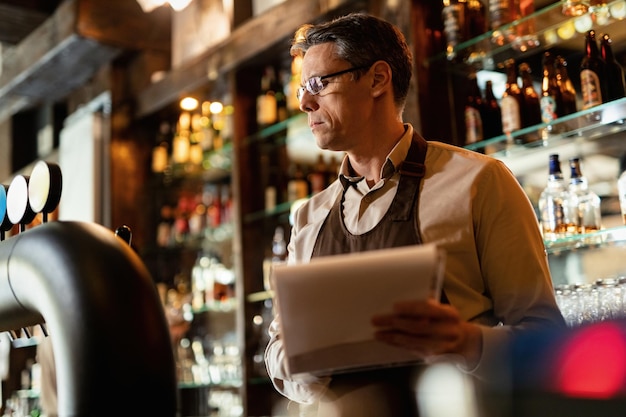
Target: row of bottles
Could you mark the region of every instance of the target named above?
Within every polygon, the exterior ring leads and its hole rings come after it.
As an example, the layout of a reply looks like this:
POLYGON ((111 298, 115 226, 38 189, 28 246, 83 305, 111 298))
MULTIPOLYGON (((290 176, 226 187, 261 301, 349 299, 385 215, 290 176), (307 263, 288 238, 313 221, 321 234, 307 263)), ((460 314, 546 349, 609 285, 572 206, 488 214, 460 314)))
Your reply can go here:
POLYGON ((540 225, 544 240, 551 241, 565 237, 594 232, 602 228, 599 196, 589 188, 587 180, 581 171, 580 158, 573 158, 569 159, 570 179, 567 183, 562 172, 558 154, 550 154, 549 159, 549 172, 547 184, 540 196, 538 203, 540 225))
POLYGON ((261 77, 260 90, 256 100, 256 117, 257 125, 261 128, 283 121, 299 112, 299 101, 296 96, 296 92, 300 85, 301 65, 302 61, 302 57, 293 57, 290 68, 277 70, 273 65, 266 66, 261 77))
MULTIPOLYGON (((542 123, 550 123, 556 119, 577 111, 576 91, 567 73, 567 63, 562 56, 555 57, 549 52, 545 52, 543 59, 543 73, 540 93, 536 90, 530 66, 524 61, 518 67, 512 59, 505 62, 507 77, 503 94, 499 102, 493 92, 493 83, 489 79, 485 84, 485 92, 484 99, 479 87, 476 73, 470 74, 470 91, 466 100, 465 110, 466 114, 466 144, 472 143, 504 134, 510 138, 515 131, 542 123), (518 83, 518 74, 522 82, 518 83)), ((539 135, 530 135, 519 140, 527 143, 541 139, 539 135)))
POLYGON ((510 27, 505 31, 500 29, 505 26, 529 16, 535 11, 533 0, 443 0, 442 18, 446 40, 446 55, 451 60, 455 60, 457 56, 456 47, 460 44, 484 33, 490 30, 494 31, 492 37, 493 42, 500 45, 506 42, 516 41, 520 46, 525 43, 531 46, 537 42, 533 35, 534 31, 534 23, 532 19, 526 19, 514 27, 510 27))
POLYGON ((219 235, 226 232, 227 228, 232 224, 232 216, 233 204, 230 184, 223 184, 205 183, 199 191, 180 191, 175 204, 165 203, 160 210, 160 218, 157 227, 157 246, 162 247, 173 247, 208 237, 212 240, 222 240, 219 235))
MULTIPOLYGON (((586 54, 580 64, 580 80, 581 100, 579 104, 577 91, 569 76, 567 62, 564 57, 554 54, 550 51, 544 52, 542 59, 543 73, 541 79, 541 91, 536 90, 530 66, 525 61, 516 66, 514 59, 505 61, 506 79, 505 89, 499 103, 493 93, 493 86, 489 80, 485 85, 485 97, 482 96, 475 73, 469 74, 470 88, 465 107, 466 134, 465 143, 469 144, 504 134, 512 141, 511 136, 515 131, 542 123, 549 124, 561 117, 583 110, 626 96, 626 82, 624 78, 624 71, 613 55, 610 35, 603 34, 599 49, 595 39, 595 31, 587 32, 586 45, 586 54)), ((545 137, 538 132, 515 140, 520 143, 528 143, 541 140, 545 137)), ((553 126, 548 126, 545 133, 553 133, 553 126)))
POLYGON ((321 191, 336 179, 339 167, 339 160, 336 158, 326 158, 320 153, 315 163, 311 165, 297 162, 291 162, 288 171, 288 177, 283 190, 279 183, 272 183, 267 186, 265 192, 265 210, 273 210, 279 202, 291 202, 308 197, 321 191))
POLYGON ((581 63, 581 70, 580 75, 581 79, 582 105, 583 109, 589 108, 624 97, 626 96, 626 84, 623 67, 616 61, 612 49, 612 42, 610 37, 607 33, 602 34, 599 48, 595 30, 590 30, 586 33, 585 42, 585 54, 581 63))
POLYGON ((230 159, 215 155, 215 151, 220 151, 224 145, 232 140, 233 132, 233 115, 234 109, 232 105, 226 105, 218 101, 205 101, 200 104, 195 98, 187 97, 181 101, 181 112, 175 126, 166 121, 161 122, 152 154, 152 171, 156 173, 165 173, 177 168, 183 168, 183 172, 213 168, 230 169, 230 159))
POLYGON ((191 271, 191 304, 194 310, 200 310, 206 308, 213 310, 229 310, 234 307, 235 295, 235 278, 234 271, 223 264, 217 255, 211 253, 206 251, 201 251, 198 255, 191 271))

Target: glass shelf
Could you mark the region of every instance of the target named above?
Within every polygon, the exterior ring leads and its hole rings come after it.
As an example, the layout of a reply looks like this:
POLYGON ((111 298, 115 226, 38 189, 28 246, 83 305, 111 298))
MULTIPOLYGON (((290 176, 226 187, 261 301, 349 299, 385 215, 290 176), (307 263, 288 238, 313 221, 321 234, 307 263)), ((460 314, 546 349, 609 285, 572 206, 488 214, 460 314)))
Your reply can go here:
POLYGON ((201 164, 181 163, 173 164, 167 167, 159 176, 163 183, 169 183, 174 180, 183 179, 188 179, 214 183, 225 181, 231 176, 232 164, 233 146, 231 142, 226 142, 221 149, 210 151, 201 164))
POLYGON ((575 250, 585 248, 591 248, 600 246, 617 245, 626 245, 626 226, 604 229, 596 232, 571 236, 551 241, 544 242, 548 254, 558 254, 562 252, 575 250))
POLYGON ((495 69, 497 65, 508 59, 519 59, 529 54, 535 54, 539 50, 544 50, 557 45, 562 48, 580 51, 584 49, 584 33, 591 28, 610 33, 615 44, 619 44, 624 41, 625 34, 622 21, 626 12, 626 0, 615 0, 606 5, 584 15, 573 17, 567 16, 562 13, 562 3, 558 1, 541 9, 530 15, 494 30, 489 31, 479 36, 457 45, 452 55, 448 56, 443 52, 432 57, 430 62, 445 60, 460 60, 477 68, 488 69, 495 69), (529 36, 513 36, 521 32, 521 28, 530 26, 535 28, 529 36))
POLYGON ((515 131, 509 137, 502 135, 489 139, 464 146, 471 150, 485 149, 485 153, 500 159, 530 152, 537 148, 555 147, 579 138, 591 140, 626 130, 626 97, 618 100, 610 102, 557 119, 548 125, 544 123, 515 131), (515 142, 528 142, 522 145, 515 142))

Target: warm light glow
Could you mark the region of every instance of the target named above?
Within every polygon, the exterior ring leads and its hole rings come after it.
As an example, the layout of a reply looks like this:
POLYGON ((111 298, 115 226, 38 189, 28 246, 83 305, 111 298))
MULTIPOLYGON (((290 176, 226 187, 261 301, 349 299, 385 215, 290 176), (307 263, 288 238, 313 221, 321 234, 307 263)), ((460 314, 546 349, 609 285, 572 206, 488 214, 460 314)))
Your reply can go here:
POLYGON ((174 11, 180 11, 186 8, 190 4, 192 0, 136 0, 140 5, 145 13, 148 13, 155 9, 168 3, 174 11))
POLYGON ((626 2, 624 1, 619 1, 612 4, 611 3, 610 9, 610 13, 614 18, 619 19, 623 19, 626 15, 626 2))
POLYGON ((593 26, 593 22, 592 18, 590 14, 585 14, 575 19, 574 24, 576 31, 580 33, 585 33, 590 30, 591 30, 593 26))
POLYGON ((184 9, 190 4, 192 0, 169 0, 170 5, 174 11, 180 11, 184 9))
POLYGON ((222 112, 223 108, 223 104, 220 102, 214 101, 216 102, 211 102, 210 107, 210 112, 213 114, 219 114, 222 112))
POLYGON ((560 38, 564 40, 567 40, 573 37, 575 33, 575 28, 573 22, 569 20, 566 22, 561 26, 557 29, 557 33, 560 38))
POLYGON ((184 97, 180 102, 180 108, 187 111, 192 111, 198 108, 199 103, 198 100, 192 97, 184 97))
POLYGON ((168 1, 166 0, 137 0, 137 1, 140 5, 142 9, 145 13, 148 13, 157 8, 163 5, 168 1))

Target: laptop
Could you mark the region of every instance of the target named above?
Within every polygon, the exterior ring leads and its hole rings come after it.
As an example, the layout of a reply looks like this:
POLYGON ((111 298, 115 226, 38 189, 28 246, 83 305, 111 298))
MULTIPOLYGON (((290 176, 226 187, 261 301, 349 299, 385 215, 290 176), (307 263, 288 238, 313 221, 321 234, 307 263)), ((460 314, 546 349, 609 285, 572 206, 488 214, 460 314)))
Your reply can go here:
POLYGON ((409 351, 374 340, 374 327, 369 323, 373 314, 391 311, 393 303, 398 300, 435 298, 439 300, 443 278, 445 262, 445 252, 432 243, 403 247, 315 258, 308 263, 275 265, 272 270, 272 284, 274 292, 274 302, 280 325, 288 369, 293 376, 306 373, 317 375, 323 375, 388 366, 395 366, 417 361, 416 357, 409 351))

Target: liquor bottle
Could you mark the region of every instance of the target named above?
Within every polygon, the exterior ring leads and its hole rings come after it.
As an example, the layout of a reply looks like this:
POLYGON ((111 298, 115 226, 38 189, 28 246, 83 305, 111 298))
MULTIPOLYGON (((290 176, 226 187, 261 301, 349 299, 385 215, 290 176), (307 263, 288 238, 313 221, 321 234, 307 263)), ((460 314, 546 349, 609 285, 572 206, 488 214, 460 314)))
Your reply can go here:
POLYGON ((446 55, 449 60, 455 60, 457 57, 457 53, 456 49, 457 45, 467 40, 468 19, 467 0, 443 0, 442 17, 444 28, 444 33, 446 41, 446 55))
POLYGON ((487 28, 486 10, 481 0, 443 0, 442 17, 444 25, 444 33, 446 40, 446 53, 449 60, 457 60, 457 53, 456 49, 457 45, 470 39, 486 32, 487 28))
POLYGON ((519 72, 522 82, 522 99, 523 106, 521 111, 522 119, 522 127, 527 127, 536 125, 542 122, 540 102, 539 94, 537 92, 534 87, 530 66, 525 62, 519 65, 519 72))
POLYGON ((567 186, 562 173, 558 154, 551 154, 549 157, 549 172, 547 184, 540 196, 538 201, 540 225, 544 240, 548 240, 552 241, 564 237, 568 234, 569 221, 568 206, 568 193, 567 186))
POLYGON ((470 39, 478 36, 484 33, 488 30, 487 19, 487 11, 485 5, 483 4, 483 0, 467 0, 467 5, 469 20, 469 24, 468 35, 470 39))
POLYGON ((257 98, 256 104, 257 116, 257 124, 262 127, 272 125, 278 121, 278 106, 276 92, 274 89, 275 81, 275 69, 271 66, 267 66, 261 79, 261 91, 257 98))
POLYGON ((626 225, 626 152, 620 156, 620 167, 619 174, 617 182, 618 193, 619 197, 620 209, 622 217, 623 224, 626 225))
POLYGON ((510 23, 517 19, 519 16, 519 0, 489 0, 488 6, 489 10, 489 16, 490 28, 495 31, 501 27, 510 23))
POLYGON ((164 172, 168 167, 170 163, 170 151, 171 129, 171 125, 167 122, 162 122, 159 127, 159 131, 156 140, 157 144, 152 151, 152 162, 151 167, 153 172, 158 173, 164 172))
POLYGON ((602 104, 607 96, 605 85, 606 78, 605 69, 605 63, 600 54, 596 38, 596 34, 594 30, 590 30, 586 33, 585 42, 585 54, 581 62, 580 68, 581 90, 583 102, 582 103, 583 110, 602 104))
POLYGON ((465 128, 465 143, 466 145, 482 141, 484 139, 483 130, 483 123, 481 114, 484 113, 483 107, 484 105, 482 94, 479 87, 476 73, 472 72, 469 76, 469 90, 466 99, 464 112, 465 128))
POLYGON ((309 193, 309 185, 301 165, 297 163, 291 164, 291 173, 290 178, 287 184, 287 197, 288 201, 292 202, 299 199, 306 198, 309 193))
POLYGON ((575 225, 575 232, 581 234, 597 231, 601 229, 601 218, 600 197, 588 187, 588 182, 586 178, 582 173, 579 158, 572 158, 569 160, 570 170, 570 180, 568 189, 569 207, 571 218, 575 225))
POLYGON ((562 89, 559 88, 555 64, 555 60, 552 54, 548 51, 545 51, 543 58, 543 70, 542 87, 541 108, 541 116, 544 123, 548 124, 560 117, 564 116, 562 89))
POLYGON ((297 90, 300 86, 302 60, 302 56, 297 56, 292 58, 291 65, 291 75, 289 81, 288 88, 286 88, 286 92, 287 108, 289 115, 294 115, 300 113, 300 103, 298 99, 296 94, 297 90))
POLYGON ((563 115, 569 115, 577 112, 577 92, 569 76, 567 69, 567 62, 563 56, 557 55, 555 62, 555 66, 557 79, 557 83, 561 92, 563 108, 563 115))
POLYGON ((615 58, 612 49, 612 41, 609 35, 605 33, 601 38, 601 55, 606 65, 607 97, 605 101, 610 101, 619 99, 626 96, 626 82, 623 68, 615 58))
POLYGON ((483 135, 486 140, 503 134, 501 109, 497 99, 494 94, 493 89, 493 84, 492 80, 487 80, 485 84, 485 104, 483 107, 484 111, 482 119, 483 119, 483 135))
POLYGON ((522 126, 521 112, 522 106, 522 95, 521 90, 517 82, 517 73, 514 60, 511 59, 506 62, 506 70, 507 78, 503 95, 500 104, 501 108, 503 132, 507 135, 509 142, 512 141, 511 136, 512 132, 519 130, 522 126))
POLYGON ((272 266, 286 262, 288 254, 287 251, 287 243, 285 237, 285 230, 281 225, 275 227, 271 245, 271 256, 266 256, 263 263, 263 283, 265 291, 271 290, 271 282, 272 266))
POLYGON ((311 186, 311 193, 314 194, 321 192, 326 187, 328 182, 327 177, 327 165, 324 158, 324 155, 320 153, 318 156, 317 160, 308 176, 308 181, 311 186))

